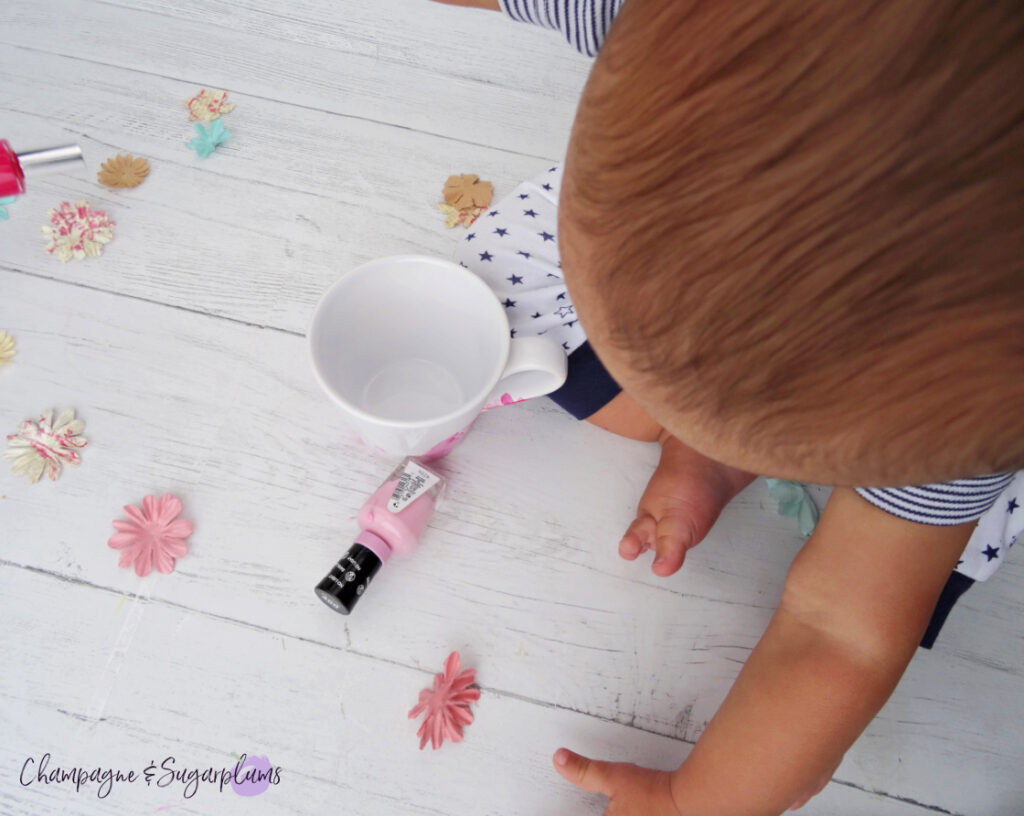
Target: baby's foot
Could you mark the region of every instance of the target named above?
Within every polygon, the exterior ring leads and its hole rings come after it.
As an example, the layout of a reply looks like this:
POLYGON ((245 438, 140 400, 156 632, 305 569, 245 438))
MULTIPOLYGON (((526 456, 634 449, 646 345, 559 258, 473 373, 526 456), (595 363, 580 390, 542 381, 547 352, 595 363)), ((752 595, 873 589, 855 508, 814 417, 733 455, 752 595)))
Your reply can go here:
POLYGON ((670 576, 682 566, 687 550, 700 542, 709 531, 727 503, 755 478, 753 474, 724 465, 704 456, 668 434, 663 434, 661 459, 639 502, 637 517, 629 527, 619 545, 619 554, 629 561, 650 549, 654 549, 656 554, 651 570, 658 576, 670 576))

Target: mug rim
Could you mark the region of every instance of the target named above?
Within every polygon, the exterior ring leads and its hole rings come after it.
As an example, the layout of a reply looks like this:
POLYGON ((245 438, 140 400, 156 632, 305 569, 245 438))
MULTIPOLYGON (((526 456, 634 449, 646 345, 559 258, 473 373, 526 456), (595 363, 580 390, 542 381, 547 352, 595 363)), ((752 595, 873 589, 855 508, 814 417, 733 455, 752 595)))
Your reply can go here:
MULTIPOLYGON (((478 402, 485 403, 488 396, 500 380, 505 366, 503 362, 486 386, 459 408, 424 422, 415 420, 389 420, 367 412, 340 394, 330 385, 321 369, 314 346, 314 335, 323 314, 324 305, 334 292, 357 274, 365 274, 366 268, 385 263, 425 262, 444 268, 459 275, 488 296, 488 301, 493 302, 495 313, 507 324, 507 318, 497 297, 487 284, 470 270, 452 261, 432 256, 407 253, 367 260, 345 272, 324 291, 316 303, 306 332, 307 350, 314 376, 323 391, 346 411, 362 421, 384 428, 407 429, 431 427, 448 423, 457 419, 471 406, 478 402)), ((501 334, 502 356, 507 363, 511 345, 511 337, 507 331, 501 334)))

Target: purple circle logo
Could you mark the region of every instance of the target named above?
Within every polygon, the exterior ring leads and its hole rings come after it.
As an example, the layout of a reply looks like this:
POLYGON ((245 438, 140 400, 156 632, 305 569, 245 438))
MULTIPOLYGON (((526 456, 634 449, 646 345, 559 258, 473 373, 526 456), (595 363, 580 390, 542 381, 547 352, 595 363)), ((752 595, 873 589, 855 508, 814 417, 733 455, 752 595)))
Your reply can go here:
POLYGON ((272 764, 266 756, 258 756, 248 757, 243 753, 235 767, 231 782, 232 789, 240 796, 254 796, 262 794, 270 786, 274 771, 272 764))

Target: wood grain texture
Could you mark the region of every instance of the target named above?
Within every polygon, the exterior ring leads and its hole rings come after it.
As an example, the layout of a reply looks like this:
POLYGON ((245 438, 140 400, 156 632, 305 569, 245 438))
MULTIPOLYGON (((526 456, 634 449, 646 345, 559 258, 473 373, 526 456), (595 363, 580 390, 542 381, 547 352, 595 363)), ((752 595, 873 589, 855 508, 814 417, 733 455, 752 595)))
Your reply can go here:
MULTIPOLYGON (((336 646, 285 636, 272 636, 260 628, 154 600, 134 599, 122 604, 117 593, 18 568, 0 567, 5 618, 0 644, 12 658, 8 668, 33 683, 19 690, 19 709, 3 706, 0 719, 6 738, 0 746, 6 782, 0 790, 0 806, 7 815, 154 813, 161 807, 192 814, 287 814, 343 811, 353 814, 527 814, 545 816, 595 812, 599 798, 576 793, 550 770, 548 745, 570 738, 600 753, 665 768, 685 756, 686 745, 559 708, 540 706, 490 688, 490 671, 478 676, 484 691, 466 740, 454 749, 420 753, 406 711, 430 677, 429 672, 385 663, 336 646), (282 769, 280 783, 255 800, 205 784, 186 800, 184 784, 115 783, 109 796, 99 800, 95 783, 76 793, 67 786, 21 785, 14 780, 29 756, 37 760, 50 750, 53 764, 137 770, 174 758, 174 768, 232 768, 237 754, 264 755, 282 769), (97 667, 91 673, 68 674, 68 664, 97 667), (68 627, 68 614, 90 622, 89 626, 68 627), (51 637, 16 637, 27 631, 52 633, 51 637)), ((915 816, 920 807, 834 784, 816 804, 815 814, 871 813, 880 816, 915 816)))
POLYGON ((5 108, 5 136, 14 144, 81 143, 87 155, 87 170, 75 175, 39 178, 10 211, 21 227, 0 241, 0 265, 80 283, 81 270, 42 253, 38 227, 61 199, 87 198, 95 207, 104 207, 120 227, 102 262, 90 270, 89 285, 260 325, 304 332, 318 295, 344 270, 371 258, 412 251, 448 257, 465 229, 446 230, 436 204, 448 174, 475 171, 494 183, 499 196, 546 167, 550 159, 529 157, 327 113, 233 95, 238 107, 225 119, 233 137, 209 159, 199 159, 185 146, 192 133, 182 101, 195 91, 195 84, 156 78, 74 60, 9 49, 0 52, 0 81, 13 91, 0 90, 0 102, 5 108), (111 192, 95 183, 95 174, 104 158, 126 150, 148 157, 153 169, 139 188, 111 192), (146 87, 147 93, 127 104, 122 83, 126 80, 146 87), (32 100, 49 99, 45 110, 32 100))
MULTIPOLYGON (((242 798, 218 795, 190 802, 137 787, 114 801, 19 785, 15 771, 28 755, 50 750, 71 760, 128 766, 176 751, 193 763, 214 763, 240 750, 267 754, 292 770, 292 781, 256 800, 266 812, 315 813, 347 801, 349 813, 595 814, 600 803, 567 790, 547 766, 560 743, 594 754, 670 767, 700 735, 771 615, 799 540, 757 481, 735 501, 679 574, 665 581, 616 557, 615 547, 657 458, 657 448, 600 433, 541 401, 489 412, 448 461, 449 496, 416 554, 388 566, 354 616, 343 619, 316 602, 311 589, 352 538, 356 509, 391 467, 356 441, 311 380, 302 335, 317 296, 342 271, 365 259, 407 250, 447 256, 462 231, 446 232, 434 207, 447 174, 468 171, 493 180, 499 195, 559 156, 587 65, 553 35, 490 16, 418 2, 269 4, 252 2, 42 2, 0 7, 0 107, 4 137, 28 147, 78 140, 87 151, 89 173, 38 179, 0 227, 0 324, 19 340, 15 364, 0 370, 0 433, 46 408, 72 406, 87 423, 84 464, 52 484, 29 485, 0 470, 0 644, 8 658, 0 678, 0 813, 146 813, 172 803, 180 813, 241 812, 242 798), (196 529, 190 553, 171 576, 134 577, 105 545, 122 505, 165 490, 179 494, 196 529), (452 647, 479 669, 484 698, 465 745, 419 756, 404 712, 452 647), (38 229, 51 205, 81 196, 109 209, 119 232, 101 259, 65 265, 42 253, 38 229), (233 139, 210 160, 197 160, 184 144, 191 135, 182 101, 200 86, 227 88, 238 107, 226 120, 233 139), (108 192, 92 180, 102 159, 126 151, 148 156, 154 171, 135 191, 108 192)), ((988 585, 972 590, 956 610, 933 653, 920 653, 891 701, 860 740, 810 814, 1019 813, 1024 736, 1011 723, 1022 702, 1024 571, 1012 560, 988 585)))
MULTIPOLYGON (((614 557, 615 532, 625 527, 656 451, 576 424, 540 403, 490 412, 445 465, 452 482, 449 499, 415 556, 388 566, 353 618, 340 618, 317 603, 310 590, 354 533, 354 512, 388 469, 346 431, 302 364, 303 338, 18 274, 2 273, 3 291, 18 310, 0 312, 20 340, 18 364, 3 372, 3 414, 15 421, 43 406, 73 404, 88 424, 84 465, 51 484, 27 485, 6 476, 0 528, 11 533, 3 554, 8 567, 120 597, 137 594, 173 609, 262 631, 269 640, 293 638, 377 662, 381 671, 433 669, 452 647, 489 674, 486 689, 545 709, 576 712, 599 722, 691 742, 698 737, 768 620, 797 541, 785 522, 760 506, 765 496, 757 483, 735 502, 679 575, 666 582, 614 557), (116 553, 103 546, 121 504, 163 490, 180 494, 197 529, 190 554, 171 577, 139 578, 115 566, 116 553)), ((837 778, 856 786, 968 812, 995 812, 1022 751, 1018 733, 998 727, 1019 682, 1024 655, 996 647, 997 636, 1012 644, 1013 615, 993 601, 974 613, 974 625, 990 633, 989 656, 999 655, 999 665, 985 665, 975 631, 916 662, 907 681, 849 756, 837 778), (980 682, 987 691, 967 715, 958 712, 980 682), (943 790, 936 766, 957 779, 943 790)), ((196 637, 197 650, 214 648, 214 641, 196 637)))
POLYGON ((558 40, 558 34, 511 22, 494 13, 469 11, 428 4, 425 0, 385 0, 367 5, 316 0, 281 7, 270 3, 194 2, 180 4, 76 2, 70 15, 67 0, 40 0, 31 4, 5 6, 0 15, 0 42, 20 48, 59 54, 230 91, 394 125, 531 155, 552 157, 564 155, 574 103, 591 63, 558 40))

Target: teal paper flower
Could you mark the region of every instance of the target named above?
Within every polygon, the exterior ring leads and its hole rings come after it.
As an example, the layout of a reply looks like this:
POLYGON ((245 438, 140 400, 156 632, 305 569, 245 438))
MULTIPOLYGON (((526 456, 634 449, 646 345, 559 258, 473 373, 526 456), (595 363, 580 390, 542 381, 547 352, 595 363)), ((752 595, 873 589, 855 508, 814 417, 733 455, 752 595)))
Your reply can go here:
POLYGON ((10 216, 5 206, 12 203, 16 200, 16 196, 9 196, 7 197, 0 197, 0 220, 8 220, 10 216))
POLYGON ((217 119, 210 124, 209 130, 200 123, 196 123, 194 127, 197 134, 187 145, 196 152, 199 157, 204 158, 212 154, 215 148, 227 141, 231 134, 229 130, 225 129, 221 120, 217 119))
POLYGON ((778 503, 778 514, 785 516, 791 516, 796 518, 801 536, 808 537, 814 530, 818 520, 818 510, 808 494, 802 484, 793 481, 771 478, 767 478, 766 482, 770 494, 778 503))

